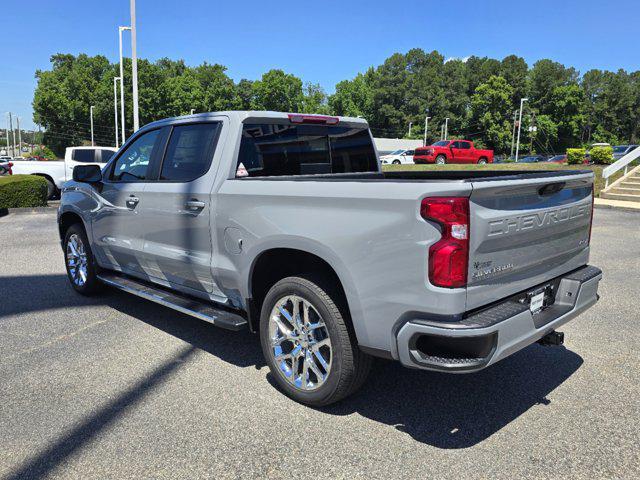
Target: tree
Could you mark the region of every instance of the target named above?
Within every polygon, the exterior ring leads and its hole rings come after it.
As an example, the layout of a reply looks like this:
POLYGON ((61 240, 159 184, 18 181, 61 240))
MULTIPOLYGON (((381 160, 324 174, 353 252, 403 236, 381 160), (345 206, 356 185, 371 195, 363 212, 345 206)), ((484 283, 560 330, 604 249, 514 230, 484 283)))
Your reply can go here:
POLYGON ((518 105, 521 98, 527 97, 527 85, 528 65, 524 59, 515 55, 509 55, 502 60, 500 67, 500 74, 514 90, 514 94, 512 98, 512 105, 518 105))
POLYGON ((303 101, 301 111, 305 113, 326 114, 330 114, 327 95, 319 84, 308 83, 304 86, 303 101))
POLYGON ((273 69, 263 74, 261 79, 253 83, 254 102, 253 109, 292 112, 299 112, 303 104, 303 94, 302 81, 297 77, 291 74, 287 74, 283 71, 278 69, 273 69))
POLYGON ((511 125, 509 113, 512 105, 513 89, 503 77, 492 75, 487 82, 479 85, 471 99, 472 120, 483 133, 482 137, 487 145, 499 152, 505 152, 509 149, 511 138, 511 125))
POLYGON ((366 74, 359 74, 352 80, 343 80, 336 85, 335 93, 329 97, 329 103, 330 111, 336 115, 371 118, 373 107, 373 93, 372 78, 375 74, 371 68, 366 74))
POLYGON ((577 84, 578 74, 574 68, 567 68, 561 64, 548 59, 544 59, 535 63, 529 74, 529 82, 530 104, 536 109, 538 113, 547 114, 552 110, 552 93, 556 87, 577 84))

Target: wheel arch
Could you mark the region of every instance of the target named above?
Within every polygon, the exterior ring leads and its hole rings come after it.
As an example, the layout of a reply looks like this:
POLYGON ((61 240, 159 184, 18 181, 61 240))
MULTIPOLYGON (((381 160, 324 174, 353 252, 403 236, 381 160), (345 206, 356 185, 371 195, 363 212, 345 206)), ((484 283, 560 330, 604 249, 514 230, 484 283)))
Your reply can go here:
POLYGON ((317 251, 310 249, 291 246, 279 246, 264 249, 255 256, 248 272, 247 281, 249 326, 252 331, 259 331, 259 323, 262 301, 270 288, 278 281, 289 276, 309 274, 315 277, 321 277, 326 281, 325 285, 333 286, 348 324, 354 335, 353 314, 355 305, 357 301, 352 294, 353 286, 345 268, 340 263, 317 251))

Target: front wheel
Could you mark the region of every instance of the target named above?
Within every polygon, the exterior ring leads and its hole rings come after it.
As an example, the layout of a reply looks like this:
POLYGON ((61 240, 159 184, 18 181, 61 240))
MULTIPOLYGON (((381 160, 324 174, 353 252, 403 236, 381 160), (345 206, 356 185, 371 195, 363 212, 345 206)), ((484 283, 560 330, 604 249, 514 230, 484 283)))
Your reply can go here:
POLYGON ((487 164, 487 160, 483 158, 482 158, 480 159, 479 159, 477 163, 480 164, 487 164))
POLYGON ((392 163, 396 165, 397 165, 401 164, 400 160, 397 160, 397 159, 392 162, 392 163))
POLYGON ((340 309, 338 296, 325 286, 325 282, 301 277, 288 277, 278 282, 269 290, 262 305, 260 325, 261 345, 266 361, 277 384, 286 395, 299 402, 316 407, 327 405, 339 401, 357 390, 364 382, 371 366, 372 358, 360 351, 348 328, 340 309))
POLYGON ((100 283, 97 277, 97 268, 87 236, 82 225, 78 224, 74 224, 66 231, 64 243, 65 261, 68 278, 73 288, 79 293, 83 295, 90 295, 94 293, 99 289, 100 283))
POLYGON ((442 165, 446 164, 446 157, 443 155, 438 155, 436 158, 435 164, 442 165))

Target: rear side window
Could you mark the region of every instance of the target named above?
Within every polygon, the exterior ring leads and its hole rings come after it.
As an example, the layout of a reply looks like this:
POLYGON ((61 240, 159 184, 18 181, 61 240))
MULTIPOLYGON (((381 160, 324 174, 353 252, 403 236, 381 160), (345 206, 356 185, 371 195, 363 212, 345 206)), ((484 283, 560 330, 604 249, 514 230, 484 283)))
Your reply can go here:
POLYGON ((174 127, 168 144, 160 175, 160 180, 182 182, 186 182, 196 179, 208 171, 212 160, 215 140, 220 127, 220 123, 205 123, 201 124, 193 124, 174 127))
POLYGON ((96 151, 96 162, 103 163, 107 163, 115 153, 114 151, 103 149, 101 149, 96 151))
POLYGON ((378 170, 377 159, 368 129, 337 126, 277 124, 246 124, 243 128, 243 132, 237 166, 237 176, 281 176, 338 173, 373 172, 378 170))
POLYGON ((470 142, 466 142, 462 141, 460 143, 459 141, 460 147, 458 148, 465 149, 471 149, 471 145, 470 142))
POLYGON ((85 163, 96 163, 95 155, 96 151, 92 149, 75 149, 72 153, 72 159, 75 161, 85 163))

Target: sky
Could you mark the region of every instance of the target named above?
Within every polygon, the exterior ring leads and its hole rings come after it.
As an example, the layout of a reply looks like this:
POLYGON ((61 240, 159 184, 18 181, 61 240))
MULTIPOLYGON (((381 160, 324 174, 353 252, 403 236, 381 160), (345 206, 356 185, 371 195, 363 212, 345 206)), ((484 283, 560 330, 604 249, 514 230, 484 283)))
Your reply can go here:
MULTIPOLYGON (((189 66, 206 62, 227 65, 229 75, 236 81, 242 78, 257 79, 270 68, 280 68, 309 82, 320 83, 328 93, 333 92, 336 83, 380 64, 391 54, 418 47, 428 51, 437 50, 447 58, 462 58, 472 55, 502 58, 510 54, 522 56, 530 65, 540 58, 550 58, 584 72, 591 68, 634 71, 640 69, 639 41, 635 29, 629 28, 640 11, 639 0, 612 0, 605 3, 594 0, 431 0, 255 1, 183 0, 179 1, 137 0, 138 56, 154 60, 164 57, 183 59, 189 66)), ((34 129, 31 105, 35 84, 34 71, 50 68, 49 57, 57 53, 104 55, 116 63, 118 56, 117 26, 129 24, 129 0, 31 0, 26 3, 6 0, 1 3, 0 22, 4 48, 0 65, 0 125, 4 126, 7 111, 18 114, 25 129, 34 129)), ((129 36, 125 32, 125 56, 130 52, 129 36)))

